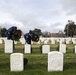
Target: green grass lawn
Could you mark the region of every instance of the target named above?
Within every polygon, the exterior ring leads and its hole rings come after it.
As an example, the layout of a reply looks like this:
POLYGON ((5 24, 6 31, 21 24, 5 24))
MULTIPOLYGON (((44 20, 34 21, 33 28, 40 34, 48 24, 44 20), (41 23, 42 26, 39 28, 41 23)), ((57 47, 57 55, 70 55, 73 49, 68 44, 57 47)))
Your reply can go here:
MULTIPOLYGON (((33 50, 32 54, 25 54, 23 48, 24 50, 24 45, 23 45, 19 43, 16 45, 15 44, 15 48, 14 53, 19 52, 19 53, 23 53, 24 54, 24 58, 27 58, 28 60, 28 62, 26 66, 24 66, 24 71, 20 72, 11 72, 10 69, 10 54, 6 53, 4 53, 4 44, 1 44, 0 47, 0 75, 76 75, 76 54, 74 53, 73 52, 74 45, 73 44, 67 45, 67 52, 68 53, 64 54, 64 68, 63 72, 48 72, 47 67, 47 65, 48 61, 47 63, 48 58, 47 60, 48 55, 46 54, 41 54, 41 46, 43 45, 35 45, 37 44, 32 45, 33 49, 33 50)), ((58 44, 54 45, 50 45, 51 52, 52 51, 57 51, 58 47, 58 44)))

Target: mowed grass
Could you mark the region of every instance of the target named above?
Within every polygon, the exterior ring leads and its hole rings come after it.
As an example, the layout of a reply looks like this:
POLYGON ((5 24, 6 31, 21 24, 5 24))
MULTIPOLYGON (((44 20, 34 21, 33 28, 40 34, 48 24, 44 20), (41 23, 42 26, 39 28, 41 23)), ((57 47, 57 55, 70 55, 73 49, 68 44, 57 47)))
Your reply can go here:
MULTIPOLYGON (((8 53, 4 53, 4 44, 1 44, 0 47, 0 75, 76 75, 76 55, 73 51, 73 49, 75 45, 71 44, 67 45, 67 53, 64 54, 64 64, 63 71, 61 72, 57 71, 59 72, 48 72, 47 68, 49 67, 47 67, 48 61, 48 55, 46 54, 42 54, 41 51, 42 44, 39 45, 37 44, 32 45, 33 51, 32 49, 32 54, 25 54, 24 51, 24 44, 23 46, 20 42, 16 45, 15 46, 15 47, 14 53, 18 52, 16 53, 23 53, 24 54, 24 58, 27 58, 28 60, 28 62, 26 66, 24 66, 24 71, 20 72, 11 72, 10 69, 10 54, 8 53)), ((50 43, 50 50, 53 51, 58 51, 58 44, 52 45, 50 43)))

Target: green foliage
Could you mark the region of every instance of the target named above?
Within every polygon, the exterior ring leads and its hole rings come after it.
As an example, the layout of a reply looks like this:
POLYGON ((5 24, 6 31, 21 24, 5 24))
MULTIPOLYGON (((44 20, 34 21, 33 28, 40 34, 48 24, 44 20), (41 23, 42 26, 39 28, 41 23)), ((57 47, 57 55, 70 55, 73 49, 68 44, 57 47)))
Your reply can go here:
POLYGON ((23 31, 19 30, 17 30, 12 34, 11 39, 17 41, 21 38, 21 32, 23 31))
POLYGON ((38 42, 39 40, 39 35, 34 32, 32 36, 32 41, 38 42))
POLYGON ((67 24, 65 27, 64 31, 67 37, 68 36, 73 37, 73 35, 76 35, 76 26, 73 22, 72 24, 67 24))
POLYGON ((39 29, 35 29, 33 30, 32 41, 38 42, 39 40, 39 38, 41 34, 41 30, 39 29))
POLYGON ((1 32, 0 33, 2 37, 6 37, 5 34, 5 32, 8 30, 5 28, 1 28, 1 32))
POLYGON ((39 37, 42 33, 40 29, 34 29, 33 31, 35 35, 36 33, 39 37))

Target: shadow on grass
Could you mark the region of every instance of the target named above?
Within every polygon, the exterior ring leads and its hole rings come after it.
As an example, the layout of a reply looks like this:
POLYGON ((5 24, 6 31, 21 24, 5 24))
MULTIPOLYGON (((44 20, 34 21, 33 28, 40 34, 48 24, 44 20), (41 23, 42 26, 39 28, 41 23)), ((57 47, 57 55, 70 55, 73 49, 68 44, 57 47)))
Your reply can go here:
MULTIPOLYGON (((10 70, 10 64, 8 63, 0 63, 0 72, 4 73, 5 72, 10 70)), ((1 74, 0 73, 0 75, 1 75, 1 74)), ((2 73, 2 75, 3 75, 3 74, 2 73)))
POLYGON ((72 62, 68 63, 65 63, 64 66, 64 71, 69 70, 67 71, 72 70, 76 70, 76 63, 72 62))
POLYGON ((24 69, 25 69, 28 62, 28 59, 26 58, 24 58, 24 69))
POLYGON ((47 70, 47 64, 45 63, 37 62, 35 63, 28 63, 25 67, 26 70, 47 70))

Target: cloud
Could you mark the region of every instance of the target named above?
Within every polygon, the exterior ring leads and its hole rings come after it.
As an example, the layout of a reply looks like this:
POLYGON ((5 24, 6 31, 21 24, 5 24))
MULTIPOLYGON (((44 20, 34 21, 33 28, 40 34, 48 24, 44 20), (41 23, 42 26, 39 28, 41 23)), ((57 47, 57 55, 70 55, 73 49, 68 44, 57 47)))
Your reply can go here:
POLYGON ((67 0, 0 0, 0 16, 1 20, 0 21, 0 25, 1 25, 8 28, 9 27, 15 25, 19 28, 21 28, 24 32, 28 32, 31 29, 38 28, 42 30, 43 31, 58 32, 60 30, 64 30, 65 24, 66 26, 66 21, 69 19, 73 19, 75 22, 76 13, 75 15, 76 9, 75 5, 76 1, 74 0, 69 0, 71 1, 67 0))
POLYGON ((62 8, 63 9, 64 9, 66 13, 66 15, 71 15, 76 14, 76 0, 59 0, 60 4, 61 2, 62 8))

